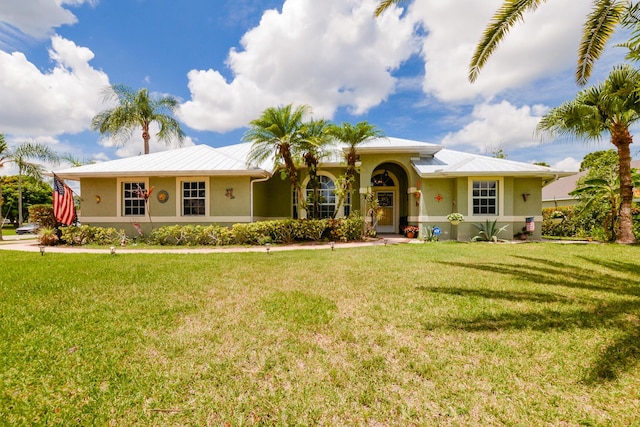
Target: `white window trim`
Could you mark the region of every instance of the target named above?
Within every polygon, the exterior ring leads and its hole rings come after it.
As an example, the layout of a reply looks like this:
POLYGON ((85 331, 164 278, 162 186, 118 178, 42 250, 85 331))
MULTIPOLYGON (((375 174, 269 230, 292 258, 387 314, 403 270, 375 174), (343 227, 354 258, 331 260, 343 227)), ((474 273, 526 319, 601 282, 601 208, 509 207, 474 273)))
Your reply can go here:
MULTIPOLYGON (((318 171, 317 174, 319 176, 324 176, 332 180, 337 189, 337 178, 332 173, 325 171, 318 171)), ((306 176, 304 180, 302 181, 301 186, 303 194, 306 198, 306 188, 310 180, 310 176, 306 176)), ((300 208, 298 212, 298 219, 307 219, 307 213, 306 209, 300 208)), ((336 215, 336 218, 344 218, 344 202, 336 215)), ((292 211, 293 216, 293 200, 292 198, 291 207, 292 211)), ((353 194, 351 198, 351 202, 353 205, 353 194)), ((292 197, 293 197, 293 187, 291 190, 292 197)), ((338 197, 336 194, 336 201, 338 197)))
POLYGON ((176 209, 177 217, 182 218, 208 218, 210 214, 210 182, 209 178, 200 176, 201 177, 176 177, 176 193, 178 196, 175 201, 176 205, 176 209), (183 201, 182 184, 185 182, 199 182, 204 181, 205 185, 205 215, 183 215, 183 201))
POLYGON ((124 200, 123 184, 126 182, 143 182, 145 185, 145 189, 149 191, 149 181, 148 177, 132 177, 128 178, 117 178, 117 196, 116 203, 117 213, 117 217, 122 218, 126 218, 132 220, 139 220, 147 218, 149 214, 149 208, 148 203, 145 207, 145 216, 124 215, 123 208, 123 198, 124 200))
POLYGON ((504 178, 496 176, 477 176, 468 178, 468 209, 467 216, 472 217, 481 217, 485 218, 492 217, 496 217, 500 218, 504 216, 504 178), (496 181, 498 184, 498 192, 497 201, 498 209, 496 214, 473 214, 473 181, 496 181))

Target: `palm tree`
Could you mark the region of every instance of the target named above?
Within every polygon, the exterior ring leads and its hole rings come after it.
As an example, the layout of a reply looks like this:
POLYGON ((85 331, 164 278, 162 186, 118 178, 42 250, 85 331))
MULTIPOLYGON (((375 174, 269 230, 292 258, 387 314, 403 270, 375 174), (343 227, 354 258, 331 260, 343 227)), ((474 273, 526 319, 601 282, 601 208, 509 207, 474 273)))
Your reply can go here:
MULTIPOLYGON (((321 159, 328 154, 323 150, 329 142, 330 138, 327 131, 329 125, 326 120, 312 120, 302 127, 302 138, 300 142, 300 148, 303 160, 307 168, 309 176, 309 182, 313 190, 313 194, 310 201, 313 202, 312 217, 319 218, 320 213, 319 208, 320 199, 319 194, 319 188, 320 184, 318 179, 317 168, 321 159)), ((310 200, 306 200, 307 205, 310 200)))
MULTIPOLYGON (((586 179, 578 188, 568 194, 578 196, 582 202, 582 213, 588 212, 595 206, 602 202, 608 208, 608 212, 604 221, 603 226, 605 230, 609 229, 611 241, 616 239, 616 224, 620 207, 620 179, 619 174, 614 174, 615 176, 602 177, 586 179)), ((640 174, 636 173, 632 170, 632 185, 637 188, 640 188, 640 174)))
POLYGON ((640 118, 640 71, 631 67, 623 65, 614 68, 604 82, 579 92, 574 100, 568 101, 553 109, 543 116, 537 127, 537 133, 548 133, 552 135, 565 135, 599 141, 603 133, 609 133, 611 142, 617 149, 620 181, 620 209, 619 213, 620 231, 617 243, 636 243, 633 231, 632 213, 633 187, 631 169, 630 145, 633 141, 628 128, 640 118))
MULTIPOLYGON (((607 42, 610 38, 618 24, 623 24, 635 30, 634 34, 640 37, 640 24, 632 18, 638 15, 631 12, 638 6, 627 0, 593 0, 593 7, 584 24, 582 37, 579 47, 575 77, 578 84, 585 85, 591 74, 593 65, 603 52, 607 42)), ((477 46, 469 67, 468 77, 471 82, 476 81, 481 69, 508 32, 517 22, 521 22, 525 13, 536 11, 541 4, 548 0, 505 0, 503 4, 494 15, 485 30, 477 46)), ((375 12, 377 17, 394 4, 404 3, 406 0, 381 0, 375 12)))
POLYGON ((284 106, 266 108, 258 118, 250 122, 250 127, 244 135, 242 140, 253 143, 248 157, 250 163, 261 163, 271 158, 274 160, 274 169, 281 171, 282 180, 288 177, 297 194, 299 203, 303 201, 299 183, 298 169, 295 160, 300 150, 301 142, 304 138, 303 129, 305 116, 310 113, 310 106, 303 105, 293 108, 292 104, 284 106))
POLYGON ((125 143, 131 136, 134 130, 141 128, 144 145, 144 154, 149 154, 149 142, 150 138, 149 129, 151 123, 156 122, 161 128, 156 135, 159 140, 168 144, 175 142, 180 146, 183 142, 185 135, 178 122, 171 115, 178 106, 178 100, 170 96, 162 96, 158 98, 152 98, 145 87, 135 92, 125 85, 111 85, 104 90, 104 101, 118 101, 118 106, 102 111, 92 119, 91 128, 100 132, 101 135, 112 136, 119 145, 125 143))
MULTIPOLYGON (((18 168, 18 187, 19 191, 18 204, 18 226, 21 226, 23 221, 22 208, 22 175, 29 175, 41 181, 43 169, 40 164, 29 162, 30 158, 48 162, 57 163, 59 159, 58 155, 49 147, 43 144, 37 143, 24 143, 12 149, 9 148, 2 134, 0 134, 0 168, 9 163, 15 164, 18 168)), ((0 176, 0 206, 2 199, 2 191, 1 187, 2 179, 0 176)), ((2 239, 1 230, 0 231, 0 240, 2 239)))
MULTIPOLYGON (((580 85, 585 85, 590 77, 593 65, 603 52, 607 42, 631 6, 631 2, 627 0, 594 0, 592 10, 584 23, 582 37, 579 47, 575 76, 576 82, 580 85)), ((511 28, 518 22, 522 22, 524 13, 535 10, 547 0, 505 0, 503 4, 494 15, 484 32, 477 46, 470 64, 469 73, 469 79, 472 83, 477 79, 480 70, 511 28)))
POLYGON ((367 140, 374 138, 380 138, 384 136, 384 132, 377 127, 365 121, 353 125, 349 123, 343 123, 339 126, 335 125, 330 127, 329 134, 338 140, 346 144, 347 148, 344 155, 347 166, 343 179, 341 181, 342 187, 340 190, 336 212, 345 200, 348 193, 352 190, 352 186, 357 172, 357 159, 358 161, 357 147, 367 140))

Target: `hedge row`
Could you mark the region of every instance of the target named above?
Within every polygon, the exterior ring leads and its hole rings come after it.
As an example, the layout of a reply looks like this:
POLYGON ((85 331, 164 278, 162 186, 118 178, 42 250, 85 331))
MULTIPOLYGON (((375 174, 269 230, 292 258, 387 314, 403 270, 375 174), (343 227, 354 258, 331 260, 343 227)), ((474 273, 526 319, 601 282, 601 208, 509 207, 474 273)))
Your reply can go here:
MULTIPOLYGON (((361 240, 364 223, 362 219, 355 213, 347 219, 295 220, 291 219, 234 224, 231 228, 217 225, 177 225, 161 227, 153 230, 147 237, 140 240, 153 245, 214 246, 235 245, 261 245, 267 243, 288 243, 310 241, 332 240, 337 241, 361 240)), ((65 243, 72 245, 96 244, 105 245, 111 245, 120 244, 125 235, 123 230, 118 231, 114 228, 95 227, 84 225, 79 227, 70 226, 61 229, 61 240, 65 243)))

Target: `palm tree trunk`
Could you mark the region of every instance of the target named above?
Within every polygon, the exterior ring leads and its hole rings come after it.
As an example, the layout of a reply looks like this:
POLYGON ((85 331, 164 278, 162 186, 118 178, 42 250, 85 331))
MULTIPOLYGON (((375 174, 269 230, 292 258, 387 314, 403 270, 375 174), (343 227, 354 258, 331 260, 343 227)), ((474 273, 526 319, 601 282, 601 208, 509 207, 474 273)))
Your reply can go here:
POLYGON ((142 135, 144 143, 144 155, 149 154, 149 143, 150 137, 148 131, 143 131, 142 135))
POLYGON ((18 227, 22 226, 23 221, 22 206, 22 170, 20 169, 19 168, 18 181, 18 227))
POLYGON ((621 200, 619 218, 620 232, 616 243, 629 244, 633 244, 637 242, 633 232, 633 220, 631 211, 633 198, 633 188, 631 176, 631 162, 630 145, 633 141, 631 135, 626 127, 622 128, 615 125, 612 134, 612 143, 617 147, 619 160, 620 190, 621 200))

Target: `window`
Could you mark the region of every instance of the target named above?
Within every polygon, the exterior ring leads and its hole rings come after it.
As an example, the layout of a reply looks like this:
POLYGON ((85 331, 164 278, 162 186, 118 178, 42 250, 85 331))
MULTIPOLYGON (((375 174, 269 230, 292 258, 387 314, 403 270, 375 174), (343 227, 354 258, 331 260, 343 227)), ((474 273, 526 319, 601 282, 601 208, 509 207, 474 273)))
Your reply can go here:
POLYGON ((186 181, 182 183, 182 212, 183 216, 205 216, 206 197, 205 181, 186 181))
POLYGON ((490 181, 473 181, 472 192, 472 199, 473 215, 494 215, 498 214, 498 182, 492 180, 490 181))
MULTIPOLYGON (((335 214, 338 198, 335 193, 335 183, 330 176, 319 175, 318 179, 317 200, 314 204, 314 189, 310 180, 304 189, 304 193, 306 205, 306 218, 331 218, 335 214), (319 215, 314 215, 315 209, 317 209, 319 215)), ((301 217, 298 207, 298 194, 294 189, 292 197, 293 204, 292 217, 297 219, 301 217)), ((351 197, 348 192, 343 202, 342 211, 346 217, 351 212, 351 197)))
POLYGON ((123 182, 123 216, 145 216, 146 211, 145 208, 145 200, 142 193, 145 191, 145 182, 123 182))
POLYGON ((309 218, 328 218, 332 217, 335 211, 337 199, 335 193, 335 183, 328 177, 321 174, 318 178, 319 187, 317 193, 317 200, 314 201, 315 196, 311 181, 307 184, 306 191, 307 210, 309 218), (317 205, 318 215, 313 215, 317 205))

